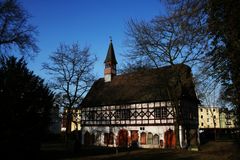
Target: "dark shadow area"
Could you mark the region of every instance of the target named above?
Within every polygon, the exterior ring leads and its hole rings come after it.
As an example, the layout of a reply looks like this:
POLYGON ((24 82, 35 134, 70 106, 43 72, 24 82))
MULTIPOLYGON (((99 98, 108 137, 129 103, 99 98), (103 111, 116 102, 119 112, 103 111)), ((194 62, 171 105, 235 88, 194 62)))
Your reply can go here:
POLYGON ((239 150, 240 152, 240 143, 233 141, 210 141, 200 146, 200 151, 189 151, 184 149, 180 150, 172 149, 145 149, 137 148, 139 149, 125 148, 104 147, 96 146, 81 146, 77 152, 73 150, 73 143, 67 147, 64 143, 47 143, 43 145, 40 153, 37 159, 45 160, 48 159, 54 160, 63 159, 67 159, 72 160, 70 159, 81 160, 151 160, 159 159, 164 160, 190 160, 217 159, 226 160, 231 159, 236 160, 240 159, 239 150))
POLYGON ((80 147, 76 150, 74 147, 74 143, 73 143, 68 146, 66 144, 62 144, 58 143, 59 144, 45 144, 41 150, 41 153, 39 159, 49 159, 53 160, 70 158, 81 157, 91 156, 104 155, 113 155, 118 154, 124 152, 129 152, 139 150, 141 149, 137 148, 120 148, 110 147, 92 146, 82 146, 80 147))
POLYGON ((205 129, 201 129, 200 132, 200 142, 202 145, 205 144, 210 141, 230 141, 239 142, 240 140, 240 128, 207 128, 205 129))
POLYGON ((130 147, 126 148, 127 147, 113 147, 95 146, 91 145, 85 146, 81 145, 81 140, 80 142, 81 136, 81 131, 77 134, 73 132, 70 136, 69 134, 68 140, 66 141, 65 133, 64 133, 58 135, 50 134, 46 137, 45 136, 44 142, 41 146, 41 149, 38 155, 39 156, 34 156, 38 159, 44 160, 49 159, 53 160, 74 158, 79 157, 93 156, 102 155, 113 155, 118 154, 124 152, 128 153, 129 152, 137 150, 140 150, 136 144, 134 144, 130 147))

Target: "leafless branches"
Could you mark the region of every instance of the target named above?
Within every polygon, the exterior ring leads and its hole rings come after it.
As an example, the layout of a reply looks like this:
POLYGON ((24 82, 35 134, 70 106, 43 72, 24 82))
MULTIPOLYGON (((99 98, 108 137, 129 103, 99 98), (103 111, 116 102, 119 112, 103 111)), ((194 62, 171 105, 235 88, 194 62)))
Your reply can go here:
POLYGON ((94 76, 92 73, 93 69, 93 65, 96 61, 96 57, 92 57, 88 47, 81 49, 79 44, 75 43, 71 45, 60 44, 59 48, 50 57, 51 63, 43 63, 43 69, 47 70, 53 77, 51 85, 54 90, 59 94, 60 94, 63 99, 61 106, 63 105, 71 108, 78 104, 82 99, 83 95, 87 92, 94 80, 94 76))
POLYGON ((36 27, 31 25, 28 23, 28 19, 30 18, 29 14, 23 9, 21 5, 14 0, 4 0, 0 2, 0 50, 1 54, 10 54, 9 52, 13 50, 18 49, 20 52, 20 54, 33 58, 36 53, 38 53, 39 49, 36 43, 37 40, 36 40, 35 36, 37 35, 37 31, 36 27))

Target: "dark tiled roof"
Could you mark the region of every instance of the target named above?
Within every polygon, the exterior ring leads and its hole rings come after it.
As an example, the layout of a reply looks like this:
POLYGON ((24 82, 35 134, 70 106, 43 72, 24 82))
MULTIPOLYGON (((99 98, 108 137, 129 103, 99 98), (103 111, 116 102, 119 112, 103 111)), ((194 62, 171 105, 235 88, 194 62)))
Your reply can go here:
POLYGON ((113 62, 114 64, 118 64, 117 63, 114 50, 112 42, 112 40, 109 45, 109 46, 106 58, 105 59, 104 63, 112 61, 110 62, 113 62))
POLYGON ((144 70, 126 74, 113 77, 112 82, 104 82, 104 78, 101 78, 95 82, 81 104, 81 107, 90 107, 108 105, 117 105, 134 103, 138 103, 158 101, 162 101, 171 99, 170 93, 179 99, 184 97, 192 100, 197 101, 192 80, 192 76, 190 67, 183 65, 177 65, 173 67, 169 66, 157 69, 152 69, 144 70), (181 75, 182 88, 180 85, 176 85, 176 80, 178 75, 181 75))

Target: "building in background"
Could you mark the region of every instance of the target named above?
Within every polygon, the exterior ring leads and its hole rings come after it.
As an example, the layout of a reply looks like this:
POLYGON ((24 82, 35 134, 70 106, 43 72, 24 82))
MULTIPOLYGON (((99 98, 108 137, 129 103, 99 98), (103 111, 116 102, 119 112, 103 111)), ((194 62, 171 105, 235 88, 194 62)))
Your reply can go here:
POLYGON ((234 111, 233 110, 229 110, 226 108, 220 108, 220 128, 236 128, 237 126, 237 117, 234 111))
POLYGON ((199 106, 198 110, 199 126, 200 130, 202 128, 220 128, 220 111, 219 107, 207 106, 199 106))
POLYGON ((234 111, 233 110, 229 110, 226 108, 215 107, 209 106, 199 106, 199 134, 200 140, 199 138, 200 143, 205 143, 209 141, 216 140, 230 140, 232 141, 239 140, 240 136, 240 131, 237 125, 237 117, 234 111))
POLYGON ((226 108, 222 108, 214 106, 199 106, 198 111, 199 125, 199 129, 208 128, 235 128, 236 126, 236 122, 237 118, 234 111, 230 110, 229 110, 226 108))
MULTIPOLYGON (((78 108, 72 108, 70 114, 72 115, 71 126, 70 130, 71 132, 74 131, 78 130, 77 131, 81 130, 81 123, 80 125, 81 119, 81 110, 78 108)), ((61 132, 65 132, 66 131, 67 121, 67 109, 64 109, 62 115, 61 128, 61 132)))

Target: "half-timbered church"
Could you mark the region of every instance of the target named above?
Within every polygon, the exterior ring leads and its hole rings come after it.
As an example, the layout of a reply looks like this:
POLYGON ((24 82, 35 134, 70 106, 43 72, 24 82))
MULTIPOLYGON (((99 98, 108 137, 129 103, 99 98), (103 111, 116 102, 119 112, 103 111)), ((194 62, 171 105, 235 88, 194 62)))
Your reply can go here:
POLYGON ((198 100, 196 96, 190 67, 182 64, 153 69, 144 69, 120 75, 117 75, 117 63, 112 42, 110 42, 105 61, 104 78, 100 78, 94 83, 86 96, 83 100, 80 106, 81 110, 82 140, 82 145, 118 146, 123 147, 136 146, 144 148, 174 148, 176 145, 176 136, 179 136, 180 147, 197 146, 198 120, 198 100))

